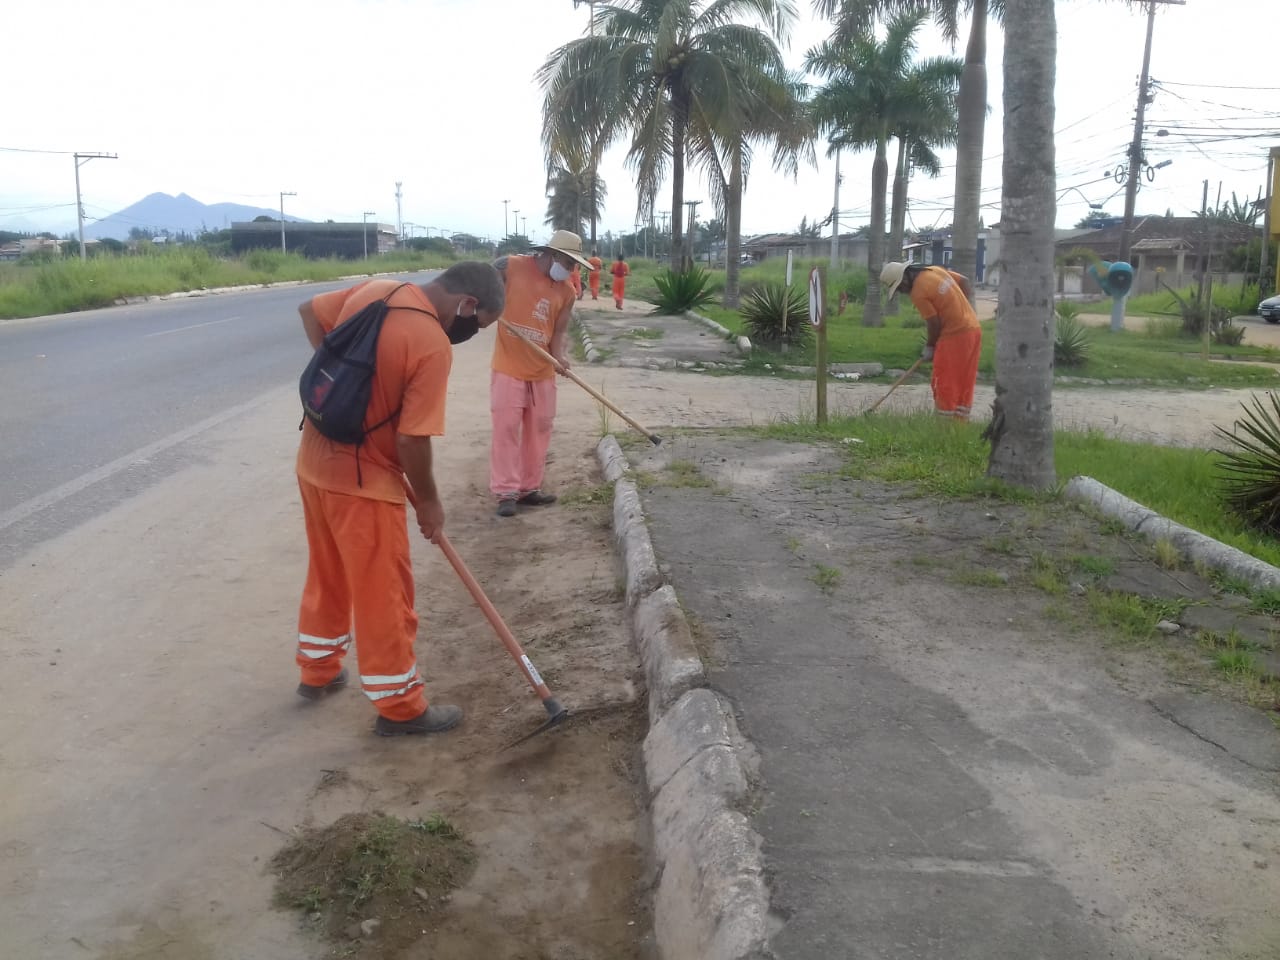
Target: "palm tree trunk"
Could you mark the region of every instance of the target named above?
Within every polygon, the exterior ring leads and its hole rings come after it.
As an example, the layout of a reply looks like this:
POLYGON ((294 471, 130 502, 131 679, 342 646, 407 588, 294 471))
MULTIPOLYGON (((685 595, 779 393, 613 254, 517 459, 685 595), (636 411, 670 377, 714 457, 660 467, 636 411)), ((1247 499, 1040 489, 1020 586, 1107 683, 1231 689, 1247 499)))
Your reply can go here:
POLYGON ((592 250, 597 247, 597 220, 598 210, 597 187, 597 162, 593 154, 592 166, 589 175, 590 190, 589 199, 590 227, 590 243, 592 250))
POLYGON ((1045 490, 1055 483, 1052 406, 1054 351, 1054 226, 1056 214, 1055 189, 1054 100, 1056 57, 1056 32, 1054 0, 1007 0, 1004 28, 1004 148, 1001 226, 1004 260, 996 329, 996 397, 991 424, 986 435, 992 443, 988 475, 1019 486, 1045 490))
POLYGON ((672 110, 672 158, 671 263, 672 269, 686 270, 684 260, 683 223, 683 199, 685 148, 685 137, 688 114, 687 105, 681 102, 677 96, 673 93, 672 110), (678 255, 679 265, 675 264, 678 255))
POLYGON ((735 309, 740 305, 740 264, 741 238, 742 170, 742 149, 740 144, 733 147, 732 154, 731 169, 726 207, 726 282, 723 301, 725 307, 735 309))
POLYGON ((958 126, 955 204, 952 229, 953 256, 950 268, 976 282, 977 239, 980 204, 985 119, 987 106, 986 39, 988 0, 974 0, 971 26, 958 96, 958 126))
POLYGON ((868 282, 862 322, 864 326, 883 326, 881 299, 880 272, 884 262, 886 193, 888 177, 887 170, 887 131, 883 131, 878 138, 872 176, 872 193, 869 246, 868 251, 868 282))
MULTIPOLYGON (((907 160, 907 141, 902 137, 898 137, 898 153, 893 184, 889 247, 886 255, 887 259, 897 260, 902 257, 903 242, 905 227, 907 182, 906 178, 907 160)), ((899 298, 895 296, 885 308, 886 315, 898 315, 899 298)))

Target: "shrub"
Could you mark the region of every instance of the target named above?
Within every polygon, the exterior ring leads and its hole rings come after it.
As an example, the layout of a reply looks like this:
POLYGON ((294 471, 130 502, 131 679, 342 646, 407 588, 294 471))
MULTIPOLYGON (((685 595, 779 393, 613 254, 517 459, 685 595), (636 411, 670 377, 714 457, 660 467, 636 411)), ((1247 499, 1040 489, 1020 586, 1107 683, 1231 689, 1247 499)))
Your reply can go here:
POLYGON ((1229 507, 1248 525, 1274 535, 1280 534, 1280 399, 1274 391, 1267 391, 1270 409, 1255 395, 1250 404, 1243 404, 1245 416, 1235 422, 1231 431, 1216 426, 1217 431, 1233 446, 1222 452, 1221 472, 1225 499, 1229 507))
POLYGON ((1220 345, 1237 346, 1242 343, 1246 332, 1244 327, 1235 324, 1229 318, 1211 331, 1212 342, 1220 345))
POLYGON ((740 311, 753 343, 777 350, 783 346, 800 348, 808 344, 812 332, 808 311, 808 286, 793 286, 789 288, 783 284, 765 283, 755 287, 744 297, 740 311))
POLYGON ((710 276, 707 272, 695 266, 686 271, 675 271, 668 269, 656 275, 654 281, 658 289, 656 306, 652 313, 667 315, 678 315, 711 302, 714 294, 710 288, 710 276))
POLYGON ((1054 353, 1055 366, 1059 368, 1079 367, 1087 363, 1090 344, 1090 338, 1086 326, 1077 318, 1080 311, 1078 305, 1063 301, 1056 306, 1054 353))

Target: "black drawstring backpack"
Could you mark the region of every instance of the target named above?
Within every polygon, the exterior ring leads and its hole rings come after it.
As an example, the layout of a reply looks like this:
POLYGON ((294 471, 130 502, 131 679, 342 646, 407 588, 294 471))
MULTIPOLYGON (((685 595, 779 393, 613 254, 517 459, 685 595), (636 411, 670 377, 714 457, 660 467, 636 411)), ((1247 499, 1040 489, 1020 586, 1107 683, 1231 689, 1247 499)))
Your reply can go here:
MULTIPOLYGON (((363 486, 358 454, 365 438, 374 431, 390 423, 400 413, 400 407, 376 424, 366 427, 364 423, 371 394, 376 365, 377 343, 386 316, 390 309, 388 299, 408 283, 399 285, 383 298, 370 303, 327 333, 300 378, 299 389, 304 415, 299 430, 308 419, 322 435, 336 442, 356 446, 357 485, 363 486)), ((434 317, 429 311, 412 308, 408 308, 434 317)))

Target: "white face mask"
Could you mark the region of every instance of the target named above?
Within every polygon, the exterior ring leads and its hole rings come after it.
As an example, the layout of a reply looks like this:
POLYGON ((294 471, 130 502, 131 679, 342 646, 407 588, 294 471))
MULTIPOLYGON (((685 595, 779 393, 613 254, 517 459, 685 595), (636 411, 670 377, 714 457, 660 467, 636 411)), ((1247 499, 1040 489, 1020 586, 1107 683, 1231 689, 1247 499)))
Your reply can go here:
POLYGON ((550 269, 549 274, 550 278, 556 282, 562 282, 570 278, 571 271, 558 262, 553 262, 550 269))

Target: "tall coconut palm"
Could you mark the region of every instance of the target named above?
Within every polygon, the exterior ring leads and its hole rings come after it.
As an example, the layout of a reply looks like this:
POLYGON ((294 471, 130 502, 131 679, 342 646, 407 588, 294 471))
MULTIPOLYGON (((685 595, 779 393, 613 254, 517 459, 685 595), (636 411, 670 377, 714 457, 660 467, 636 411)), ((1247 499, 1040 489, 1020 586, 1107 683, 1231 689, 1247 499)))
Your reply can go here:
POLYGON ((743 195, 756 141, 772 144, 774 168, 795 177, 802 161, 813 162, 815 158, 813 142, 814 130, 804 100, 807 87, 796 77, 788 75, 780 60, 772 69, 753 73, 742 81, 743 96, 737 99, 734 109, 714 118, 697 117, 691 127, 692 154, 706 173, 717 214, 726 220, 726 280, 722 303, 727 307, 736 308, 740 301, 741 216, 743 195))
POLYGON ((1055 268, 1054 225, 1056 219, 1054 113, 1056 38, 1054 0, 1007 0, 1004 46, 1004 149, 1001 223, 1004 257, 996 333, 996 393, 992 421, 985 435, 992 441, 988 474, 1013 484, 1043 490, 1055 483, 1052 406, 1055 268))
POLYGON ((898 146, 892 193, 889 255, 891 259, 898 259, 902 249, 909 184, 913 171, 919 171, 930 177, 941 175, 942 163, 935 150, 955 144, 957 132, 956 92, 963 68, 963 62, 952 57, 938 60, 938 75, 928 77, 929 83, 920 82, 920 77, 913 78, 913 87, 904 93, 904 115, 899 118, 894 130, 898 146))
POLYGON ((678 248, 683 240, 684 181, 689 127, 693 116, 718 117, 731 111, 742 93, 741 78, 778 60, 777 42, 784 42, 797 13, 793 0, 618 0, 598 6, 593 23, 593 35, 576 39, 552 52, 536 76, 544 91, 543 142, 550 163, 572 146, 597 156, 623 136, 631 135, 627 162, 636 175, 640 211, 650 210, 662 183, 669 158, 671 167, 673 245, 678 248))
POLYGON ((954 76, 954 60, 937 57, 914 63, 915 35, 926 16, 917 12, 898 14, 888 22, 884 42, 879 42, 869 28, 846 39, 837 34, 807 55, 808 69, 828 82, 814 97, 813 108, 818 127, 827 133, 831 148, 873 148, 871 215, 868 261, 869 278, 863 317, 863 325, 876 326, 882 323, 879 273, 884 261, 888 141, 897 128, 908 126, 921 106, 921 90, 940 91, 954 76))
POLYGON ((986 38, 989 14, 1003 18, 1007 0, 814 0, 815 10, 835 20, 838 36, 847 37, 866 30, 877 15, 892 15, 906 11, 931 13, 948 40, 955 44, 959 36, 959 17, 962 12, 970 13, 970 27, 959 90, 959 116, 957 146, 956 182, 952 233, 953 253, 952 268, 968 277, 975 277, 979 223, 983 147, 987 105, 986 38))
POLYGON ((582 235, 584 220, 589 219, 594 223, 602 213, 604 201, 607 197, 607 185, 589 168, 573 169, 557 166, 549 174, 546 186, 548 199, 547 214, 543 222, 555 229, 564 229, 582 235))

